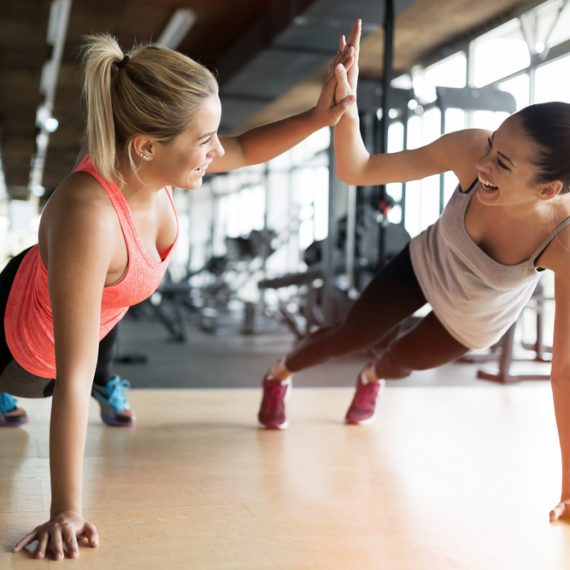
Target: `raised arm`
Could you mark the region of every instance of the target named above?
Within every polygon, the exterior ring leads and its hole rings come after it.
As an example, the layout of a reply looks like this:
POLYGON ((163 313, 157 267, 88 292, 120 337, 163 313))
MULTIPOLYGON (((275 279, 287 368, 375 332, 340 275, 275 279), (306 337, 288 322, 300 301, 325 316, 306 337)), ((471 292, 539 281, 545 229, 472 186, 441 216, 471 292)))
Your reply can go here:
POLYGON ((354 49, 347 44, 344 49, 340 50, 329 68, 328 74, 315 107, 296 115, 291 116, 279 121, 254 128, 234 137, 220 137, 220 141, 225 150, 225 155, 214 160, 208 170, 212 172, 224 172, 249 165, 266 162, 288 150, 303 140, 309 135, 323 127, 336 125, 344 112, 353 101, 353 97, 349 93, 345 99, 335 101, 335 91, 340 68, 349 69, 353 62, 354 49))
POLYGON ((489 132, 477 129, 469 129, 446 134, 427 145, 414 149, 394 153, 370 154, 365 148, 360 133, 358 117, 344 118, 335 130, 335 156, 337 168, 336 172, 338 177, 349 184, 360 186, 375 185, 415 180, 452 170, 463 185, 470 183, 476 175, 475 162, 483 153, 489 132))
POLYGON ((82 500, 83 463, 91 388, 98 354, 101 296, 113 254, 112 237, 116 229, 108 210, 101 202, 81 198, 82 187, 60 189, 67 194, 64 199, 56 193, 47 208, 40 232, 40 245, 48 270, 50 295, 53 311, 57 374, 53 398, 50 428, 50 466, 52 494, 50 520, 32 531, 15 547, 15 552, 37 539, 36 557, 42 558, 50 551, 56 559, 62 559, 67 551, 69 557, 78 556, 78 539, 86 536, 91 546, 96 546, 98 541, 97 530, 83 519, 82 500))
MULTIPOLYGON (((349 184, 362 186, 383 184, 408 181, 447 171, 454 171, 462 183, 471 182, 475 173, 474 163, 482 154, 490 132, 484 130, 470 129, 445 135, 431 143, 417 149, 394 153, 370 154, 366 149, 361 136, 357 104, 350 104, 334 130, 334 136, 336 171, 338 177, 349 184)), ((353 48, 353 61, 348 69, 339 66, 337 70, 337 88, 335 94, 335 100, 346 100, 352 94, 356 99, 359 68, 360 32, 360 24, 352 30, 347 42, 342 37, 340 48, 345 52, 348 46, 353 48)))

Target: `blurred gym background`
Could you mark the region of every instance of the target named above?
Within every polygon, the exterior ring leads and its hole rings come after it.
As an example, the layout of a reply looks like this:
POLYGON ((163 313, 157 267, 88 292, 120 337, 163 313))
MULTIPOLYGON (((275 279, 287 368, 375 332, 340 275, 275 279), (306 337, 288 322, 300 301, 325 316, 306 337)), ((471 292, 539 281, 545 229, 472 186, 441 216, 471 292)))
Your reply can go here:
MULTIPOLYGON (((34 241, 43 204, 72 167, 82 146, 83 119, 80 101, 79 47, 84 33, 103 31, 114 33, 126 49, 135 41, 152 40, 184 52, 217 71, 223 108, 222 135, 304 110, 314 104, 341 33, 347 33, 357 16, 364 20, 358 100, 364 139, 370 152, 395 151, 428 143, 443 133, 474 126, 495 129, 508 114, 531 103, 552 100, 570 101, 567 79, 570 69, 570 8, 566 0, 533 1, 505 0, 419 0, 375 2, 368 0, 236 0, 142 0, 39 0, 35 2, 3 0, 0 17, 0 265, 34 241)), ((176 190, 175 196, 180 219, 180 239, 174 261, 161 288, 147 301, 131 310, 121 328, 117 369, 137 387, 256 386, 267 365, 315 328, 340 319, 371 278, 408 240, 436 220, 457 183, 452 174, 382 187, 349 187, 335 178, 331 132, 324 128, 290 151, 267 164, 207 178, 199 191, 176 190)), ((502 382, 546 377, 552 333, 552 284, 547 274, 518 323, 497 346, 434 373, 420 373, 404 384, 472 384, 477 377, 502 382)), ((351 385, 357 369, 352 358, 304 375, 307 385, 351 385)))

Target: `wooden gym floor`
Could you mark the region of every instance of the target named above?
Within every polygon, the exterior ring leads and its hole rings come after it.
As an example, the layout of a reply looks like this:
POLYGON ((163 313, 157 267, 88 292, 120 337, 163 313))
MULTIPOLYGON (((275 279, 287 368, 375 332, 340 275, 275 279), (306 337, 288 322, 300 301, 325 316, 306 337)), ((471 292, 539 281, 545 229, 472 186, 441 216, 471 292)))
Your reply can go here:
POLYGON ((289 405, 291 426, 287 432, 259 431, 254 422, 259 396, 258 389, 209 389, 133 390, 131 399, 138 416, 137 428, 124 430, 103 427, 92 404, 85 464, 85 515, 100 529, 100 549, 82 548, 79 560, 33 561, 26 552, 15 556, 8 551, 21 535, 45 520, 49 508, 48 441, 49 400, 23 400, 32 421, 25 428, 0 430, 0 568, 23 570, 40 567, 94 569, 219 569, 276 570, 335 569, 432 570, 464 569, 483 570, 554 570, 570 568, 570 524, 548 522, 548 511, 559 499, 559 458, 550 387, 546 381, 503 386, 473 382, 473 386, 397 388, 390 383, 381 398, 379 420, 371 427, 347 427, 340 422, 353 390, 348 387, 295 388, 289 405))

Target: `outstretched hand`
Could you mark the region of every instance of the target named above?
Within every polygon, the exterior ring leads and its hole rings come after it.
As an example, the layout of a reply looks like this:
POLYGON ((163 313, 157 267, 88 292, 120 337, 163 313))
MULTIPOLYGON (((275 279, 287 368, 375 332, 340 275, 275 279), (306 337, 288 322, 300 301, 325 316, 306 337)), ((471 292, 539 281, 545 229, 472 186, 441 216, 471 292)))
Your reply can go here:
MULTIPOLYGON (((345 65, 346 79, 349 88, 352 95, 356 96, 359 68, 360 39, 361 37, 362 23, 359 18, 353 26, 347 41, 344 35, 341 36, 339 44, 339 54, 346 53, 347 51, 351 53, 351 58, 350 65, 345 65)), ((335 100, 339 101, 346 97, 345 88, 339 84, 339 88, 335 94, 335 100)))
POLYGON ((333 77, 328 79, 321 91, 319 99, 315 108, 315 112, 321 117, 321 121, 323 125, 331 126, 335 126, 347 109, 354 105, 356 100, 354 96, 350 93, 337 102, 335 100, 335 92, 337 89, 338 82, 343 80, 343 74, 346 75, 345 67, 339 63, 334 69, 333 77))
POLYGON ((347 43, 344 34, 339 40, 339 51, 330 66, 327 78, 324 84, 315 110, 322 117, 325 124, 331 126, 336 125, 346 110, 356 105, 356 85, 358 74, 358 62, 359 44, 361 32, 361 21, 357 20, 352 29, 347 43))
POLYGON ((54 516, 47 522, 37 527, 21 539, 11 552, 17 553, 37 540, 37 545, 32 556, 38 559, 43 559, 47 554, 51 554, 55 560, 62 560, 66 555, 70 558, 77 558, 79 554, 79 542, 83 539, 87 540, 88 546, 97 547, 99 542, 98 533, 96 527, 82 518, 80 514, 72 511, 64 511, 54 516))

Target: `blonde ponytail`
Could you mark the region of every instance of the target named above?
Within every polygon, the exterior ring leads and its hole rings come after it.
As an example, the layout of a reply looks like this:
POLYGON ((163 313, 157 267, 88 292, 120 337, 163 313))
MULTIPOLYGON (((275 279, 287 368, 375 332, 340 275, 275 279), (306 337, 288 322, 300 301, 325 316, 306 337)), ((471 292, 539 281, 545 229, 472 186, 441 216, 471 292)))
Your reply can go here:
POLYGON ((111 87, 113 75, 118 71, 118 63, 123 60, 124 55, 116 40, 111 35, 99 35, 97 36, 88 36, 84 51, 84 77, 83 92, 86 108, 86 144, 88 153, 93 163, 104 178, 111 181, 114 177, 116 162, 116 137, 111 94, 111 87))

